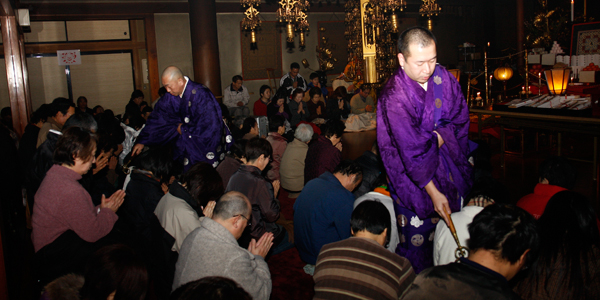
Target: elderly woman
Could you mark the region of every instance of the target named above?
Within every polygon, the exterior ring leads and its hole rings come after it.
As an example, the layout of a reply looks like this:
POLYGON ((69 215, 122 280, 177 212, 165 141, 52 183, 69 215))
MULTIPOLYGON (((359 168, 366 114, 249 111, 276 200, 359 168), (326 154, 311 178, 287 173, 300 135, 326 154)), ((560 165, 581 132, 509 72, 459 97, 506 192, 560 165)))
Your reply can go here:
POLYGON ((224 189, 221 178, 215 169, 209 164, 204 162, 200 162, 191 167, 183 176, 181 182, 175 182, 170 185, 169 191, 160 201, 154 212, 162 227, 176 240, 171 250, 179 252, 182 244, 187 235, 195 229, 201 226, 199 218, 203 216, 211 217, 217 199, 224 193, 224 189))
POLYGON ((86 260, 98 247, 100 243, 96 243, 110 232, 118 218, 116 212, 123 202, 125 194, 121 189, 108 198, 102 195, 101 204, 95 207, 88 192, 81 186, 78 180, 89 171, 94 161, 96 149, 96 139, 94 135, 85 130, 78 127, 73 127, 66 130, 58 140, 53 158, 55 164, 48 171, 35 196, 35 201, 32 219, 32 239, 35 251, 35 263, 38 270, 38 278, 44 284, 62 275, 72 272, 81 272, 86 260))
POLYGON ((309 148, 308 144, 312 138, 313 134, 313 128, 308 124, 299 124, 294 135, 294 140, 288 144, 282 157, 279 170, 280 174, 280 181, 283 188, 291 193, 298 193, 304 188, 304 171, 306 154, 309 148))
POLYGON ((303 101, 304 95, 304 91, 301 89, 295 89, 291 96, 291 100, 288 105, 291 115, 290 120, 291 126, 296 126, 302 121, 308 121, 308 115, 309 117, 308 109, 305 102, 303 101))

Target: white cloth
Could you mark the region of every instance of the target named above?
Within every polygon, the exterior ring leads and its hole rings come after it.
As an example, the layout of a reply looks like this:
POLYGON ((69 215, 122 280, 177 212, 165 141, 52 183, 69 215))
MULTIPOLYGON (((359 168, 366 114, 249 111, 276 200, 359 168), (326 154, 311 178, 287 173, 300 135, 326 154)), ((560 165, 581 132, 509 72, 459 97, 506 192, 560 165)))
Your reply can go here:
POLYGON ((125 134, 125 138, 123 142, 122 143, 123 149, 120 155, 119 156, 119 162, 121 166, 122 164, 123 166, 125 157, 130 153, 135 143, 135 140, 143 128, 144 128, 145 124, 143 125, 141 129, 136 131, 135 129, 123 123, 120 123, 120 125, 124 130, 125 134))
POLYGON ((345 132, 351 132, 366 131, 375 129, 376 127, 377 113, 366 113, 358 114, 359 115, 354 114, 350 114, 346 120, 345 125, 346 125, 345 132))
POLYGON ((182 199, 174 196, 170 193, 166 193, 160 200, 154 212, 158 219, 161 225, 171 236, 175 238, 175 242, 171 249, 174 251, 179 252, 185 239, 192 231, 200 226, 200 220, 198 215, 192 207, 182 199))
POLYGON ((393 199, 390 197, 377 192, 372 191, 356 199, 354 203, 354 209, 362 202, 366 200, 377 200, 383 204, 388 210, 390 214, 391 222, 391 232, 389 244, 387 248, 390 252, 395 253, 396 246, 399 243, 398 226, 393 204, 393 199))
MULTIPOLYGON (((433 257, 435 266, 448 264, 453 262, 456 260, 455 253, 457 246, 456 242, 454 239, 450 230, 442 218, 436 227, 434 239, 434 253, 433 257)), ((466 247, 466 243, 470 236, 467 227, 472 221, 475 216, 476 215, 483 210, 483 207, 475 206, 466 206, 461 211, 450 214, 456 229, 458 237, 462 246, 466 247)))

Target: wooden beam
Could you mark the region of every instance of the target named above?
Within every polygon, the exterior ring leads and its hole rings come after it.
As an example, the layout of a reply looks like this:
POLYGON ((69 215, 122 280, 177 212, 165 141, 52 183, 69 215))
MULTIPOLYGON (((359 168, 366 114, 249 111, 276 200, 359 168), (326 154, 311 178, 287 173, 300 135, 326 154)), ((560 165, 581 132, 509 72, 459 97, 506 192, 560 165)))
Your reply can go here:
POLYGON ((122 41, 110 41, 88 42, 79 42, 57 43, 33 44, 25 44, 25 50, 27 54, 50 53, 56 53, 56 51, 61 50, 79 49, 81 52, 102 51, 134 50, 135 49, 145 49, 146 47, 145 42, 138 42, 126 40, 122 41))
POLYGON ((189 9, 188 2, 159 3, 155 2, 111 3, 54 3, 37 3, 21 4, 19 8, 28 8, 30 11, 30 16, 31 20, 88 20, 111 19, 123 19, 144 18, 147 14, 162 13, 187 13, 189 9))
MULTIPOLYGON (((138 49, 132 49, 132 57, 134 73, 134 83, 136 89, 143 90, 143 74, 142 70, 141 61, 138 49)), ((137 30, 136 20, 129 20, 131 40, 136 42, 138 41, 137 30)))
POLYGON ((0 4, 2 9, 0 9, 0 15, 3 16, 15 16, 15 13, 11 3, 10 0, 0 0, 0 4))
POLYGON ((22 60, 21 47, 19 43, 18 23, 15 16, 0 16, 0 21, 4 50, 8 89, 14 129, 20 135, 24 134, 24 130, 28 123, 28 119, 30 112, 31 104, 26 103, 27 95, 24 72, 25 65, 22 60))
POLYGON ((146 45, 148 60, 148 72, 150 87, 151 94, 152 96, 150 100, 153 101, 159 97, 158 92, 159 87, 160 88, 161 84, 159 80, 159 74, 157 58, 157 52, 156 39, 154 17, 155 16, 151 15, 146 17, 144 20, 146 39, 146 45))

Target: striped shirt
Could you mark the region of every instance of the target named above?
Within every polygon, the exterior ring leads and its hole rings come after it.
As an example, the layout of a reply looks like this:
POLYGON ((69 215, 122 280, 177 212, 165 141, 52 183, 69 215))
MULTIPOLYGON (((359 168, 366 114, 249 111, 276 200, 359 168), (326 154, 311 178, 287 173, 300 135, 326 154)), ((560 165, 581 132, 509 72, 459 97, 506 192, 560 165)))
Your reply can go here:
POLYGON ((323 246, 318 257, 314 275, 315 287, 315 294, 314 299, 398 299, 409 287, 415 278, 415 274, 409 261, 405 258, 391 252, 376 242, 365 238, 353 237, 323 246))

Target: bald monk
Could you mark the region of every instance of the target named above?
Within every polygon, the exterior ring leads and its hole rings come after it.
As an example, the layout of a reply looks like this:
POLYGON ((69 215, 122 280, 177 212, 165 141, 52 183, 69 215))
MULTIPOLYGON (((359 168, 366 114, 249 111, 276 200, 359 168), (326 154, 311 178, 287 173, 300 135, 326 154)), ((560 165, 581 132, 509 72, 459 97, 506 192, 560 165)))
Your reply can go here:
POLYGON ((132 155, 140 153, 144 146, 166 145, 170 144, 174 146, 174 160, 184 165, 184 170, 189 169, 193 164, 201 161, 209 163, 216 167, 224 157, 227 150, 233 141, 229 130, 222 120, 222 115, 220 107, 214 96, 206 86, 192 81, 187 77, 183 75, 181 70, 173 65, 163 71, 161 79, 163 85, 168 92, 158 101, 144 128, 139 135, 133 148, 132 155))

